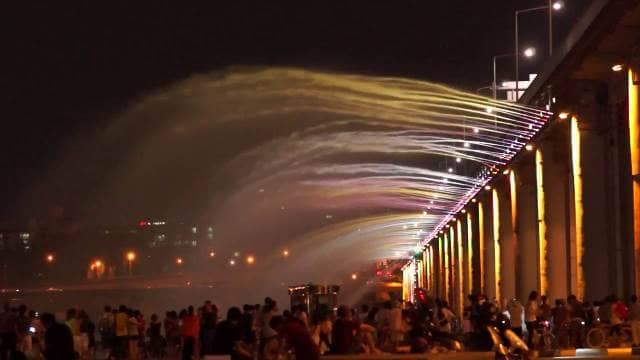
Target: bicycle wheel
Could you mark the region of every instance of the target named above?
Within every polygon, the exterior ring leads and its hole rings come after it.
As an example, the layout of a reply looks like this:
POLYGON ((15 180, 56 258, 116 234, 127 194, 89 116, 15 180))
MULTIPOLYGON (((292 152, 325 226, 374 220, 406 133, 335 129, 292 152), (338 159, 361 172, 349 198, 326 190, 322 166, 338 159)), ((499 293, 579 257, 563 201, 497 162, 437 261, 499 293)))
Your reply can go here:
POLYGON ((599 348, 603 346, 606 336, 602 329, 598 328, 593 328, 588 331, 586 339, 587 345, 587 346, 591 348, 599 348))

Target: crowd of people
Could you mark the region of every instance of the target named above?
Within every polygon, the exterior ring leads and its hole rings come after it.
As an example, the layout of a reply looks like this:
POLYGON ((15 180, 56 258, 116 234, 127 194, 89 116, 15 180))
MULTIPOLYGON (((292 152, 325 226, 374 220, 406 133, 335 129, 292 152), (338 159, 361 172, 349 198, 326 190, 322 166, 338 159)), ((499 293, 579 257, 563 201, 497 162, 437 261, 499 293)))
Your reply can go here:
POLYGON ((179 311, 167 311, 162 320, 156 313, 146 319, 142 312, 122 305, 116 308, 105 306, 103 313, 95 324, 84 310, 70 309, 64 314, 37 313, 23 305, 14 308, 6 304, 0 316, 0 360, 28 358, 63 359, 95 358, 96 348, 109 359, 158 359, 165 358, 198 359, 208 355, 230 355, 232 359, 304 359, 313 360, 324 354, 376 354, 388 352, 413 352, 440 351, 448 339, 461 339, 470 349, 489 350, 492 346, 486 326, 506 326, 533 346, 541 323, 547 324, 561 347, 584 346, 584 328, 607 323, 612 333, 619 332, 622 324, 629 323, 633 334, 633 345, 640 345, 640 303, 635 295, 628 304, 613 296, 592 304, 581 302, 574 296, 554 301, 556 306, 549 305, 546 297, 533 291, 524 305, 514 298, 502 307, 481 294, 469 296, 463 315, 458 317, 445 301, 424 296, 416 304, 387 301, 377 306, 362 305, 356 308, 341 306, 336 309, 320 306, 309 314, 305 304, 280 312, 277 302, 267 297, 263 304, 229 308, 224 319, 215 304, 207 300, 200 307, 189 306, 179 311))

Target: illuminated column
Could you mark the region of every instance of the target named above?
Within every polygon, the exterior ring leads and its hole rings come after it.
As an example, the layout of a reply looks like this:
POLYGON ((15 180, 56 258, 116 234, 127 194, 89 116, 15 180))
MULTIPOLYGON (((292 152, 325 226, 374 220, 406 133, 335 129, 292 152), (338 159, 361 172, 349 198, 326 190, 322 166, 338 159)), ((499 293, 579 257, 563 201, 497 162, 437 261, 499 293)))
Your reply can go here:
POLYGON ((628 73, 628 109, 629 131, 629 141, 631 168, 633 199, 633 242, 634 264, 635 294, 640 293, 640 129, 639 104, 639 86, 634 83, 634 77, 639 77, 634 69, 630 69, 628 73))
POLYGON ((543 178, 543 157, 541 149, 535 149, 536 181, 536 202, 538 231, 538 247, 537 251, 539 276, 538 281, 538 291, 542 294, 547 294, 548 290, 547 265, 547 234, 545 214, 545 198, 543 178))
POLYGON ((478 212, 477 210, 478 218, 478 241, 479 245, 478 258, 479 266, 478 264, 479 274, 479 291, 486 293, 485 284, 485 249, 484 210, 482 202, 478 202, 478 212))
POLYGON ((501 285, 501 261, 500 226, 500 209, 497 189, 496 191, 495 187, 492 191, 492 211, 493 255, 493 282, 495 298, 499 301, 501 305, 505 305, 502 298, 501 285))
POLYGON ((442 252, 444 256, 444 263, 443 261, 444 269, 444 274, 443 278, 444 278, 443 296, 445 299, 449 299, 450 289, 449 285, 450 283, 450 271, 449 267, 450 265, 449 258, 450 260, 449 247, 449 236, 447 231, 444 235, 444 243, 442 252))
POLYGON ((517 199, 516 206, 517 217, 516 224, 517 238, 518 240, 516 252, 516 297, 522 300, 526 300, 529 292, 538 288, 537 230, 536 191, 536 182, 534 161, 534 157, 532 153, 526 153, 515 170, 518 173, 515 179, 516 183, 516 195, 517 199))
POLYGON ((445 244, 444 236, 442 234, 438 239, 438 265, 439 269, 438 276, 438 297, 444 298, 446 297, 445 262, 445 256, 444 252, 445 244))
POLYGON ((458 314, 462 314, 464 307, 464 301, 466 293, 464 287, 465 282, 464 271, 464 262, 463 237, 462 222, 459 218, 456 222, 456 229, 457 233, 456 237, 457 251, 457 264, 458 264, 456 273, 457 277, 458 295, 458 314))
POLYGON ((456 252, 456 242, 454 226, 449 227, 449 232, 450 246, 449 250, 450 258, 450 283, 449 281, 450 289, 450 306, 455 310, 459 293, 457 292, 458 288, 456 284, 458 280, 457 274, 457 270, 458 266, 456 252))
POLYGON ((550 129, 551 134, 539 144, 539 150, 543 153, 544 164, 542 169, 543 177, 544 203, 544 216, 546 228, 546 234, 547 250, 546 254, 547 266, 547 295, 549 299, 566 298, 569 294, 569 279, 571 272, 568 250, 571 244, 570 227, 569 219, 571 215, 570 186, 569 173, 570 175, 569 162, 571 158, 569 151, 569 136, 567 130, 569 126, 568 121, 562 121, 557 127, 550 129))
POLYGON ((474 255, 473 248, 473 238, 473 222, 471 213, 467 211, 466 218, 467 232, 466 230, 467 238, 467 246, 466 244, 467 252, 467 273, 466 277, 467 281, 467 293, 470 294, 474 291, 474 282, 473 259, 474 255))
POLYGON ((610 130, 618 121, 611 118, 607 102, 608 86, 602 82, 583 80, 574 82, 575 92, 580 106, 576 109, 575 120, 572 120, 574 147, 573 155, 580 158, 572 159, 574 176, 574 192, 576 239, 575 243, 576 261, 576 295, 584 294, 583 299, 600 299, 612 293, 624 295, 621 285, 624 275, 621 240, 615 230, 619 229, 618 216, 618 192, 615 186, 618 170, 617 160, 612 151, 616 143, 616 134, 610 130))
POLYGON ((511 204, 513 197, 511 193, 511 180, 512 171, 502 177, 498 183, 500 187, 498 195, 499 211, 499 224, 498 224, 500 244, 500 291, 503 305, 506 300, 515 297, 515 281, 516 283, 515 269, 516 265, 515 260, 515 244, 513 222, 513 212, 511 204))

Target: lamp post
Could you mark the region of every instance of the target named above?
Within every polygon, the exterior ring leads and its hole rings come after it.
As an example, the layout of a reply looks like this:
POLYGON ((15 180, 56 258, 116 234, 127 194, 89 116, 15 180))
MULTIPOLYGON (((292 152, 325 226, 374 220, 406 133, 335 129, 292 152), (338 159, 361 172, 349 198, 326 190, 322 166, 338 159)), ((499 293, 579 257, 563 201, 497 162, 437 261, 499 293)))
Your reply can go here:
POLYGON ((493 65, 493 73, 492 92, 494 100, 497 99, 497 59, 502 58, 513 56, 513 54, 507 53, 503 54, 493 56, 492 66, 493 65))
POLYGON ((133 262, 136 258, 136 253, 132 251, 128 251, 126 255, 126 259, 128 264, 128 270, 129 276, 132 276, 132 264, 133 262))
POLYGON ((548 5, 518 10, 515 13, 515 30, 514 28, 515 36, 514 52, 515 60, 515 97, 516 103, 519 99, 519 33, 518 18, 520 14, 543 10, 548 11, 548 29, 549 55, 552 56, 553 46, 553 34, 552 15, 554 10, 557 11, 561 10, 564 6, 562 1, 558 1, 548 0, 548 5))

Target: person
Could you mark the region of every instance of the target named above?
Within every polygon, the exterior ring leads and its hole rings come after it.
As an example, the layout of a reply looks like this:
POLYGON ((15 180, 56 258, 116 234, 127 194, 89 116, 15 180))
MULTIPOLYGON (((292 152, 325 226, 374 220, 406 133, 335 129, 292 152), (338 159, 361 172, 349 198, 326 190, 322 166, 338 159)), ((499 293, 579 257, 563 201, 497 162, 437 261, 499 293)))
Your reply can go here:
POLYGON ((194 312, 194 306, 190 305, 187 310, 187 314, 183 316, 182 321, 182 337, 183 341, 182 358, 184 360, 191 360, 194 355, 195 357, 196 343, 196 339, 198 338, 200 326, 199 323, 199 319, 194 312))
POLYGON ((538 320, 545 321, 550 321, 552 316, 551 311, 551 307, 548 303, 548 299, 546 295, 541 295, 540 300, 539 311, 538 320))
POLYGON ((74 345, 73 336, 71 330, 68 326, 56 322, 54 315, 49 313, 44 313, 41 317, 42 323, 46 330, 45 335, 45 344, 44 357, 48 360, 70 360, 77 359, 78 356, 74 349, 74 345))
POLYGON ((95 326, 85 311, 81 310, 78 315, 79 325, 79 331, 81 335, 82 343, 81 350, 82 348, 81 354, 85 352, 93 353, 95 349, 95 326))
POLYGON ((347 354, 352 354, 356 353, 355 342, 359 326, 353 319, 352 312, 348 306, 343 305, 338 308, 337 315, 338 317, 333 325, 332 334, 332 353, 344 355, 347 354))
POLYGON ((14 359, 16 352, 16 335, 15 330, 16 314, 12 311, 9 303, 5 303, 2 314, 0 312, 0 359, 3 360, 14 359))
POLYGON ((213 339, 215 334, 215 330, 217 322, 218 310, 216 306, 210 301, 206 301, 202 309, 201 319, 200 324, 200 333, 201 355, 212 355, 212 347, 213 339))
POLYGON ((530 295, 529 295, 525 310, 525 322, 528 334, 528 338, 527 343, 530 348, 532 347, 532 342, 534 334, 535 329, 535 325, 539 314, 539 296, 537 291, 531 291, 530 295))
MULTIPOLYGON (((284 341, 284 351, 289 349, 293 350, 296 359, 313 360, 320 360, 320 353, 318 348, 313 341, 310 334, 301 322, 296 320, 282 321, 282 318, 278 317, 273 317, 270 322, 270 327, 276 331, 284 341)), ((348 310, 344 315, 347 317, 346 313, 351 314, 348 310)))
POLYGON ((522 320, 524 309, 521 303, 516 299, 514 298, 508 303, 507 310, 509 313, 511 326, 511 330, 515 333, 520 337, 524 336, 523 335, 522 324, 522 320))
POLYGON ((158 315, 154 313, 151 316, 149 325, 148 330, 149 342, 149 346, 150 354, 151 358, 160 358, 164 357, 164 340, 161 335, 161 324, 159 320, 158 315))
POLYGON ((127 313, 127 319, 128 353, 130 359, 138 359, 138 346, 139 336, 140 336, 138 327, 139 325, 138 320, 133 309, 129 309, 127 313))
POLYGON ((281 358, 282 353, 284 350, 283 341, 278 333, 275 329, 279 329, 284 324, 285 320, 283 316, 275 315, 271 319, 268 327, 261 341, 259 350, 260 356, 263 360, 277 360, 281 358))
POLYGON ((610 332, 610 336, 614 333, 621 336, 622 330, 621 328, 628 315, 628 309, 624 303, 615 296, 611 296, 611 324, 612 326, 610 332))
POLYGON ((23 353, 30 353, 32 348, 32 342, 31 336, 29 330, 31 319, 27 315, 27 306, 23 304, 19 306, 15 324, 16 342, 18 350, 23 353))
POLYGON ((569 346, 569 334, 568 330, 567 325, 569 321, 569 312, 565 305, 564 299, 555 299, 555 306, 552 310, 553 323, 555 335, 561 348, 565 348, 569 346))
POLYGON ((456 316, 453 312, 449 307, 448 303, 446 301, 442 301, 437 313, 438 324, 440 330, 447 333, 451 333, 453 330, 453 326, 456 316))
POLYGON ((364 322, 367 317, 370 310, 369 305, 365 304, 362 304, 360 308, 359 315, 358 313, 359 321, 360 323, 364 323, 364 322))
POLYGON ((331 347, 332 330, 333 324, 329 318, 328 314, 319 314, 316 318, 310 330, 310 333, 313 341, 318 348, 322 356, 329 351, 331 347))
POLYGON ((232 359, 238 358, 234 349, 235 349, 239 342, 241 342, 243 338, 243 330, 240 323, 242 316, 240 309, 236 307, 231 307, 227 312, 226 320, 221 321, 217 326, 213 342, 212 351, 214 355, 232 355, 232 359))
POLYGON ((128 342, 128 322, 127 309, 125 305, 120 305, 117 313, 114 318, 115 322, 115 342, 113 350, 112 348, 112 353, 116 358, 121 359, 127 357, 128 342))
POLYGON ((640 347, 640 303, 638 302, 638 298, 635 294, 631 296, 631 302, 629 308, 629 319, 631 327, 633 343, 632 347, 640 347))
POLYGON ((106 305, 103 310, 104 310, 102 316, 98 322, 98 330, 100 335, 101 347, 106 350, 110 351, 112 348, 115 335, 115 330, 114 325, 115 321, 115 317, 111 307, 112 306, 106 305))
POLYGON ((293 315, 294 318, 298 320, 303 324, 305 328, 309 329, 309 319, 307 313, 307 309, 305 304, 299 304, 297 307, 296 305, 293 315))
POLYGON ((165 333, 167 345, 168 355, 172 356, 175 355, 180 344, 180 333, 179 322, 178 317, 176 311, 167 311, 165 317, 163 326, 164 326, 165 333))

